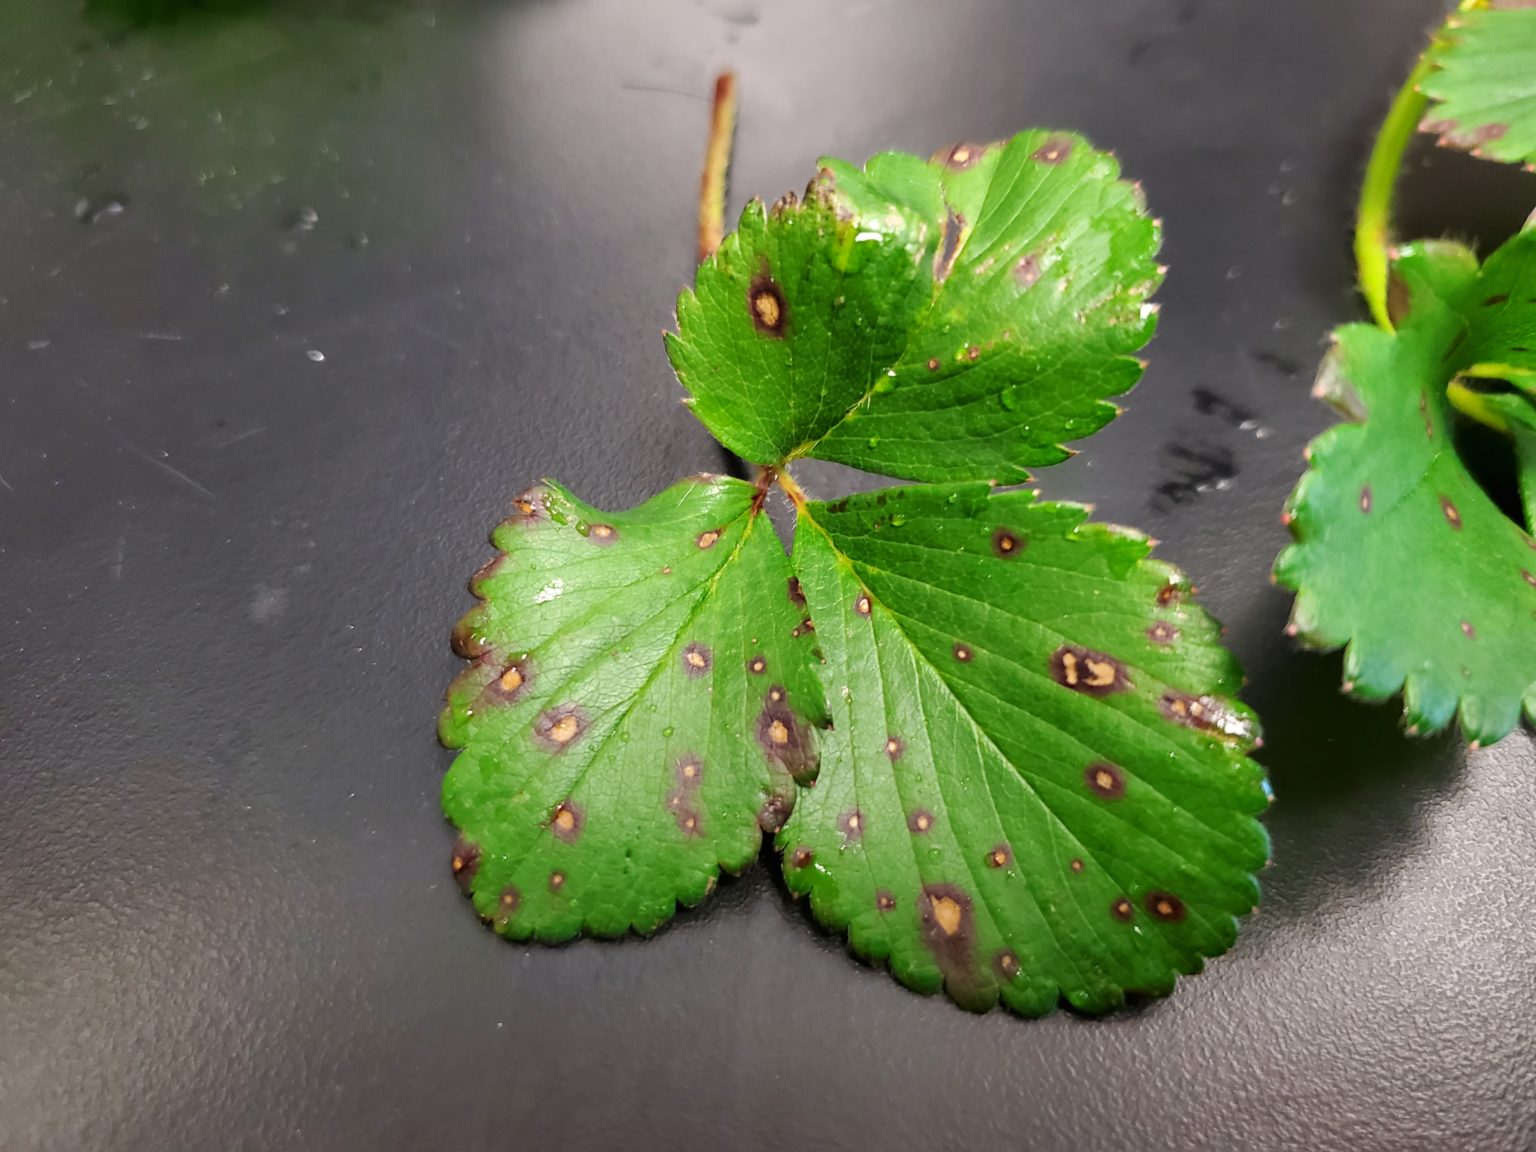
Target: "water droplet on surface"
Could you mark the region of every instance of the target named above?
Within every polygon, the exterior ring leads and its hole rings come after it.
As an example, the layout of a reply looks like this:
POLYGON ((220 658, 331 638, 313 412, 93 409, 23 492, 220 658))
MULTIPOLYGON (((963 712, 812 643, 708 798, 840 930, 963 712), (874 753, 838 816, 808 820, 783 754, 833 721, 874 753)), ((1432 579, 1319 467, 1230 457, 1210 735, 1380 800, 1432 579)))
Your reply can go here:
POLYGON ((314 362, 322 362, 326 359, 324 353, 316 349, 311 349, 306 352, 307 357, 314 362))
POLYGON ((94 225, 118 218, 125 214, 127 209, 127 198, 116 195, 109 195, 94 200, 87 197, 79 198, 74 207, 75 218, 89 225, 94 225))
POLYGON ((313 231, 318 222, 318 214, 312 207, 304 206, 298 209, 290 219, 288 223, 288 229, 293 232, 300 232, 305 233, 313 231))

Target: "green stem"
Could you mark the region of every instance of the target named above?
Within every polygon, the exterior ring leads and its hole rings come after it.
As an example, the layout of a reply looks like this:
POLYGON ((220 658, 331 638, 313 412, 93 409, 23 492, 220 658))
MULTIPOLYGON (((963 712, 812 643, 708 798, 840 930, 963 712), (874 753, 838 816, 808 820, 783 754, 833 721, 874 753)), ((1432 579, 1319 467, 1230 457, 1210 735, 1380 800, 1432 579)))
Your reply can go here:
MULTIPOLYGON (((1388 287, 1392 245, 1391 218, 1392 199, 1404 152, 1428 108, 1428 99, 1420 90, 1420 83, 1433 71, 1426 48, 1395 98, 1373 144, 1357 210, 1355 251, 1360 289, 1377 324, 1389 332, 1395 330, 1388 305, 1388 287)), ((1485 8, 1490 0, 1459 0, 1457 11, 1485 8)))
POLYGON ((1419 83, 1432 71, 1427 55, 1422 55, 1395 98, 1373 145, 1358 206, 1355 245, 1359 285, 1376 323, 1388 332, 1394 329, 1387 303, 1391 240, 1391 210, 1393 193, 1405 150, 1427 108, 1428 100, 1419 90, 1419 83))

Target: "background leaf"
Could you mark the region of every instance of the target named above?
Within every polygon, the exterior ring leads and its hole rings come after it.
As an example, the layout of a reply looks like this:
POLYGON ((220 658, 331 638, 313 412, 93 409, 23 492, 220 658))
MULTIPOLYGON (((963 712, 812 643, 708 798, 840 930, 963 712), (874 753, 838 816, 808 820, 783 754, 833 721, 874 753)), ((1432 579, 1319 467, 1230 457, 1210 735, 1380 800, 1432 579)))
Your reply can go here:
POLYGON ((793 805, 791 778, 813 779, 817 761, 815 725, 823 720, 808 631, 783 548, 765 517, 757 515, 759 493, 752 485, 723 477, 698 477, 667 490, 631 512, 608 514, 586 506, 551 482, 525 493, 492 539, 504 555, 477 574, 471 589, 485 601, 465 617, 455 635, 457 649, 475 661, 451 686, 439 729, 445 745, 462 748, 444 782, 444 810, 462 832, 453 869, 479 912, 507 936, 560 940, 584 929, 600 935, 653 930, 672 915, 676 903, 695 904, 710 891, 719 868, 737 872, 756 858, 764 828, 777 831, 793 805))
POLYGON ((1096 431, 1118 411, 1105 399, 1130 389, 1142 370, 1134 355, 1155 330, 1155 310, 1145 303, 1162 277, 1154 258, 1161 239, 1136 187, 1120 180, 1117 161, 1070 133, 1030 132, 991 147, 959 146, 930 163, 897 153, 877 156, 863 169, 825 159, 802 204, 788 197, 768 212, 756 201, 678 303, 678 332, 668 337, 668 351, 697 415, 730 450, 761 464, 807 455, 913 480, 1025 479, 1027 466, 1056 462, 1068 454, 1061 444, 1096 431))
POLYGON ((1427 53, 1436 68, 1423 82, 1420 89, 1439 104, 1424 121, 1423 130, 1437 134, 1443 144, 1472 151, 1475 155, 1511 163, 1536 164, 1536 11, 1527 0, 1493 0, 1490 9, 1460 12, 1452 16, 1427 53))
MULTIPOLYGON (((1369 699, 1385 699, 1402 689, 1411 731, 1434 731, 1458 717, 1466 737, 1477 743, 1492 743, 1536 710, 1536 542, 1489 499, 1455 452, 1447 380, 1479 360, 1506 358, 1508 351, 1489 336, 1489 317, 1511 331, 1510 301, 1498 301, 1467 250, 1441 242, 1408 248, 1393 270, 1408 292, 1409 308, 1395 335, 1362 325, 1341 328, 1319 378, 1319 389, 1357 421, 1336 426, 1312 442, 1309 466, 1285 512, 1296 540, 1277 560, 1276 579, 1297 592, 1290 628, 1310 645, 1346 648, 1345 689, 1369 699)), ((1506 261, 1489 261, 1500 290, 1512 272, 1506 261)), ((1512 251, 1531 251, 1529 237, 1512 251)))
POLYGON ((1026 1015, 1048 1012, 1063 995, 1080 1010, 1106 1011, 1130 991, 1161 992, 1234 942, 1237 921, 1258 899, 1255 873, 1268 860, 1267 838, 1255 818, 1269 801, 1263 771, 1244 756, 1254 743, 1253 717, 1227 698, 1241 678, 1207 614, 1188 602, 1190 587, 1174 569, 1148 559, 1146 538, 1086 521, 1082 507, 1036 502, 1032 491, 993 493, 984 484, 894 489, 802 509, 793 553, 826 659, 822 673, 835 724, 825 737, 823 772, 779 837, 790 889, 810 895, 816 916, 913 989, 946 991, 966 1008, 985 1009, 998 1000, 1026 1015))

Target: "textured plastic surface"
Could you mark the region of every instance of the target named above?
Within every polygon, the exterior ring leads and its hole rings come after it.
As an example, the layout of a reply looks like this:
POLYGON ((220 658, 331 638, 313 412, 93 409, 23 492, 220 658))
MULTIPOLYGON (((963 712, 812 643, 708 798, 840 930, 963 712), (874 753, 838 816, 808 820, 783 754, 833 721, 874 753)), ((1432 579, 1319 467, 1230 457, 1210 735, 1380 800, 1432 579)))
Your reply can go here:
MULTIPOLYGON (((1427 0, 892 2, 543 2, 382 8, 355 19, 285 18, 273 30, 218 23, 113 36, 60 5, 14 0, 0 47, 0 734, 0 1145, 7 1149, 698 1149, 1167 1148, 1528 1149, 1536 1138, 1536 863, 1530 734, 1481 752, 1400 737, 1395 712, 1338 698, 1339 658, 1296 655, 1282 634, 1289 599, 1267 582, 1303 443, 1334 418, 1307 394, 1326 331, 1352 313, 1349 217, 1371 130, 1440 6, 1427 0), (1167 1001, 1103 1021, 973 1017, 863 968, 779 896, 762 866, 650 941, 520 947, 483 930, 452 883, 433 722, 456 659, 446 645, 486 531, 521 488, 550 473, 607 507, 724 463, 681 405, 658 336, 692 268, 697 185, 714 71, 740 69, 742 106, 732 204, 802 186, 816 156, 931 149, 1045 123, 1074 128, 1117 152, 1166 223, 1164 311, 1147 376, 1085 456, 1041 475, 1047 497, 1095 501, 1103 518, 1143 525, 1195 580, 1246 667, 1277 795, 1263 908, 1233 951, 1167 1001)), ((1424 147, 1414 151, 1404 231, 1508 235, 1533 199, 1521 173, 1424 147)), ((815 495, 837 495, 847 476, 806 469, 815 495)))

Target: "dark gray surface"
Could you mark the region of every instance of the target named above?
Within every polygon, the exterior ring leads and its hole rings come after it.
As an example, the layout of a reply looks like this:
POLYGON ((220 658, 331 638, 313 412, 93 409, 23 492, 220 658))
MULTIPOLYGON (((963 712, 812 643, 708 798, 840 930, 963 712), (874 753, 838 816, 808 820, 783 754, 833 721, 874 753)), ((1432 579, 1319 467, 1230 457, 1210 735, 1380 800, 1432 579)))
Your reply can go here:
MULTIPOLYGON (((1337 699, 1338 659, 1293 654, 1279 632, 1288 605, 1266 580, 1303 443, 1330 419, 1306 394, 1327 327, 1356 314, 1347 244, 1353 193, 1371 131, 1438 5, 1428 0, 945 1, 463 4, 116 32, 49 0, 4 0, 0 71, 0 1147, 8 1149, 458 1149, 1531 1148, 1536 1142, 1536 828, 1529 733, 1480 753, 1399 736, 1394 713, 1337 699), (657 335, 692 267, 694 197, 712 73, 738 67, 744 93, 733 201, 802 186, 818 153, 924 150, 1041 123, 1073 126, 1118 151, 1168 225, 1164 326, 1129 412, 1043 486, 1150 529, 1195 577, 1249 670, 1277 795, 1265 904, 1234 950, 1167 1000, 1111 1019, 972 1017, 860 966, 780 898, 767 862, 651 941, 522 949, 483 931, 450 882, 432 720, 456 662, 445 645, 486 531, 518 488, 550 473, 597 502, 629 502, 723 458, 681 407, 657 335), (1264 434, 1201 410, 1200 388, 1243 408, 1264 434)), ((1447 157, 1412 177, 1406 211, 1413 228, 1508 234, 1536 195, 1512 174, 1447 157)))

